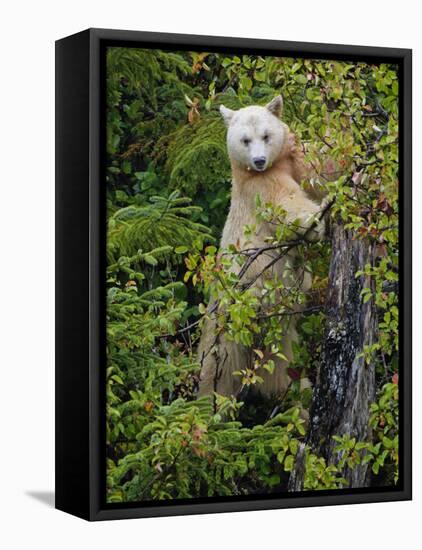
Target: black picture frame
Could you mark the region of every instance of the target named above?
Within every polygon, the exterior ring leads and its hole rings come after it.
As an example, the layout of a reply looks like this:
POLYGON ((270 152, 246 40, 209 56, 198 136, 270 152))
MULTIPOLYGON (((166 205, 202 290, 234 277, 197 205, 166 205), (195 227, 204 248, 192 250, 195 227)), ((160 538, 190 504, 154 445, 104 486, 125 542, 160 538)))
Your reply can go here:
POLYGON ((411 184, 412 138, 411 125, 412 51, 402 49, 218 37, 97 29, 89 29, 56 42, 56 508, 88 520, 101 520, 329 505, 406 500, 412 497, 411 333, 411 184), (239 498, 128 504, 105 504, 105 476, 105 399, 103 369, 105 354, 104 278, 105 274, 105 218, 104 191, 102 187, 104 118, 104 49, 108 44, 148 48, 173 47, 177 49, 225 51, 359 61, 392 62, 399 65, 400 183, 399 203, 400 213, 400 390, 400 483, 398 487, 322 491, 287 494, 283 497, 253 496, 239 498))

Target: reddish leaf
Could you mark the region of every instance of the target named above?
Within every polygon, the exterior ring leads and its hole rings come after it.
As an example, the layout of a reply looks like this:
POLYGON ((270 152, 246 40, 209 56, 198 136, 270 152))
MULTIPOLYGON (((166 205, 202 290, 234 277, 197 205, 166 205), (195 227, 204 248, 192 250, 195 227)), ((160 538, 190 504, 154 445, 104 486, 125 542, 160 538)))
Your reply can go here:
POLYGON ((150 412, 153 408, 154 407, 154 403, 150 401, 146 401, 144 405, 144 410, 145 408, 146 412, 150 412))
POLYGON ((300 373, 297 369, 289 368, 288 367, 287 371, 290 378, 295 381, 300 379, 300 373))
POLYGON ((329 174, 333 174, 336 170, 336 165, 333 159, 328 159, 325 164, 325 171, 329 174))
POLYGON ((353 177, 352 175, 352 180, 354 184, 356 184, 360 183, 361 178, 362 174, 362 172, 354 172, 353 177))

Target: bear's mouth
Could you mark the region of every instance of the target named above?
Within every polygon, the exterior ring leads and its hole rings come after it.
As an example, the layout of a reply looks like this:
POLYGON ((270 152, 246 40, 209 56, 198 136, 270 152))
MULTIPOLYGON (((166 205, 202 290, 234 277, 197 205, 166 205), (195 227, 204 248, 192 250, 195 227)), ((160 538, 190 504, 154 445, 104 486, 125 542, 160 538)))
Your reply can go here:
POLYGON ((267 169, 267 166, 265 165, 261 167, 253 166, 248 165, 247 168, 248 171, 263 172, 267 169))

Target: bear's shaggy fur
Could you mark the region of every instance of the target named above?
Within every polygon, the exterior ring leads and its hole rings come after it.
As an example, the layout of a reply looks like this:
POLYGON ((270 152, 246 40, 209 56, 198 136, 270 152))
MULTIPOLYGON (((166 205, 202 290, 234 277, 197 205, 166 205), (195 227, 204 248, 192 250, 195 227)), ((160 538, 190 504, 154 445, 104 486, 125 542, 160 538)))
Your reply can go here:
MULTIPOLYGON (((262 204, 269 203, 282 206, 286 213, 286 223, 299 219, 304 231, 311 225, 321 208, 308 197, 299 184, 304 172, 302 157, 293 143, 287 127, 280 119, 282 100, 279 95, 265 107, 253 106, 234 111, 222 106, 220 110, 228 128, 227 142, 232 171, 231 205, 221 239, 221 248, 226 248, 231 244, 236 244, 243 248, 258 248, 266 245, 265 238, 274 234, 275 227, 268 223, 259 224, 254 235, 248 237, 247 246, 244 234, 244 226, 256 224, 256 195, 260 196, 262 204), (254 159, 259 159, 260 164, 256 168, 254 159)), ((199 395, 206 395, 215 391, 226 396, 237 396, 241 387, 241 377, 231 374, 250 365, 252 351, 244 346, 228 340, 221 334, 216 337, 216 320, 211 315, 204 323, 198 351, 198 359, 201 364, 199 395)), ((266 370, 259 374, 263 379, 263 384, 256 384, 256 389, 265 396, 278 397, 284 395, 290 382, 287 372, 288 363, 292 358, 292 342, 298 338, 293 314, 283 342, 283 352, 288 361, 277 359, 273 375, 266 370)), ((279 276, 287 287, 300 277, 302 289, 306 291, 311 287, 311 278, 308 272, 299 273, 286 269, 286 261, 290 260, 289 265, 294 265, 294 247, 286 256, 277 262, 266 276, 279 276)), ((267 253, 261 255, 251 264, 242 280, 246 283, 258 277, 252 286, 260 296, 264 277, 259 275, 271 259, 267 253)), ((309 233, 312 239, 319 239, 325 227, 321 223, 309 233)), ((235 262, 232 269, 237 272, 241 269, 235 262)))

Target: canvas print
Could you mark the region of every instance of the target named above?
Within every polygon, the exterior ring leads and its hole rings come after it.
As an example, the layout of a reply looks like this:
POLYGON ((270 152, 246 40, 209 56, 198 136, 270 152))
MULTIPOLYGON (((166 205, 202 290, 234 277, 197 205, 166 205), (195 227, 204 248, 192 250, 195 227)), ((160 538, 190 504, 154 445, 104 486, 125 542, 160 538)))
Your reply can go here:
POLYGON ((399 453, 399 185, 399 74, 393 64, 253 55, 239 52, 186 51, 109 46, 105 62, 105 155, 104 178, 107 226, 106 291, 106 502, 115 503, 255 497, 294 493, 396 487, 400 482, 399 453))

